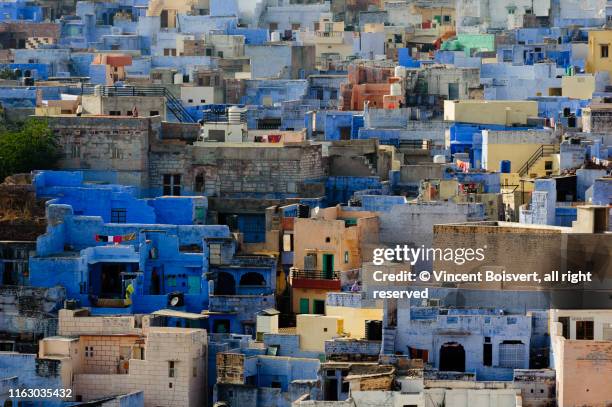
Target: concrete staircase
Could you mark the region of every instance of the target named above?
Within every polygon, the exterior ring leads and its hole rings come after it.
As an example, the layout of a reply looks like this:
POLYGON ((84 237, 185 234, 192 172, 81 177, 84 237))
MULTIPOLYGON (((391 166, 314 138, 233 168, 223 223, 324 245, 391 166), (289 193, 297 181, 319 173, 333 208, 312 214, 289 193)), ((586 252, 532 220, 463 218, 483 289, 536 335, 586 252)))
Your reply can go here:
POLYGON ((364 165, 368 167, 372 176, 376 176, 377 174, 377 169, 375 164, 366 156, 361 156, 362 160, 363 158, 364 165))
POLYGON ((552 160, 552 156, 559 153, 559 145, 541 145, 524 164, 518 171, 518 173, 521 177, 533 173, 529 171, 536 170, 540 170, 538 172, 546 172, 544 162, 552 160))

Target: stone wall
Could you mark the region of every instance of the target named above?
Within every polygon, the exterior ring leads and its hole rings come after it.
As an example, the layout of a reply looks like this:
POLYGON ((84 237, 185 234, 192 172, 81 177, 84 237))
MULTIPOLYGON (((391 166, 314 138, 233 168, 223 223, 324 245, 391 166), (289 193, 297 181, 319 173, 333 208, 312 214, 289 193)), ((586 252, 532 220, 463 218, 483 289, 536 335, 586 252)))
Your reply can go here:
POLYGON ((334 339, 325 341, 325 353, 328 360, 354 360, 358 361, 369 360, 378 360, 378 356, 381 350, 381 341, 359 340, 334 339))
POLYGON ((141 118, 85 117, 58 117, 49 117, 49 126, 59 138, 59 144, 64 147, 63 155, 58 164, 61 169, 117 170, 117 182, 121 184, 133 185, 146 189, 148 182, 148 154, 149 144, 152 139, 160 137, 161 117, 141 118))
POLYGON ((44 336, 52 336, 56 334, 57 328, 57 320, 54 313, 61 305, 65 296, 65 289, 60 287, 44 288, 9 286, 1 286, 0 291, 0 336, 10 340, 15 340, 15 351, 28 352, 36 352, 38 339, 44 336))
POLYGON ((81 316, 77 315, 85 310, 75 311, 63 309, 59 311, 59 334, 64 336, 85 335, 92 335, 131 334, 135 335, 142 334, 142 329, 137 327, 137 320, 136 316, 91 316, 85 315, 81 316))
POLYGON ((299 185, 305 180, 323 177, 324 173, 322 164, 321 147, 302 144, 291 145, 280 148, 276 146, 230 145, 218 145, 213 146, 199 146, 160 144, 153 145, 150 155, 150 179, 152 191, 161 191, 163 178, 163 174, 184 174, 181 183, 185 191, 204 192, 210 195, 244 197, 251 195, 297 194, 299 185), (203 184, 195 181, 202 176, 203 184))

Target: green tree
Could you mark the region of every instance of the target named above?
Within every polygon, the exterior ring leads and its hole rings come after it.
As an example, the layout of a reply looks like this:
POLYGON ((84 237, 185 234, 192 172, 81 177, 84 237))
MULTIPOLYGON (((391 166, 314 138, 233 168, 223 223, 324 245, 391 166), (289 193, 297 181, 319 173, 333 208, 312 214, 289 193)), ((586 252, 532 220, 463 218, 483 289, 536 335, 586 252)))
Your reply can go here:
POLYGON ((54 168, 60 156, 59 146, 56 138, 45 120, 31 118, 26 121, 20 126, 14 129, 0 129, 0 182, 7 176, 17 173, 25 173, 39 169, 49 169, 54 168))

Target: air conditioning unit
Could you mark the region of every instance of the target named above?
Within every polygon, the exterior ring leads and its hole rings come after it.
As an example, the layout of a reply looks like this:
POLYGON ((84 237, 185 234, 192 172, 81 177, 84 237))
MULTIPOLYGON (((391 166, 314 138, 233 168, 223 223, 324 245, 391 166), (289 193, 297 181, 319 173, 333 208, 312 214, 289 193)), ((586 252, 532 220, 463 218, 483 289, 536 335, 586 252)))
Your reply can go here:
POLYGON ((167 303, 168 307, 174 308, 183 307, 184 305, 184 293, 180 292, 173 292, 168 294, 168 299, 167 303))

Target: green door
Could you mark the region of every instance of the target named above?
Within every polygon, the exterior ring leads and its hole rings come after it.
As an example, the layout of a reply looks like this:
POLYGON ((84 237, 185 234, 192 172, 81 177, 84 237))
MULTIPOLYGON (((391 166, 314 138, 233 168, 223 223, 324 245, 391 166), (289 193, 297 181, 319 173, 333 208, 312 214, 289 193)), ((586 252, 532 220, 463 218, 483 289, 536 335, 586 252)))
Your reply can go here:
POLYGON ((188 276, 188 293, 191 294, 199 294, 201 290, 200 289, 200 283, 201 277, 199 276, 188 276))
POLYGON ((334 255, 332 254, 323 254, 323 262, 322 269, 324 277, 328 279, 331 279, 333 275, 334 255))
POLYGON ((299 303, 300 305, 300 313, 303 314, 308 314, 309 312, 309 299, 307 298, 301 298, 299 303))
POLYGON ((195 218, 196 224, 205 224, 206 218, 206 211, 204 207, 199 206, 195 208, 195 218))

